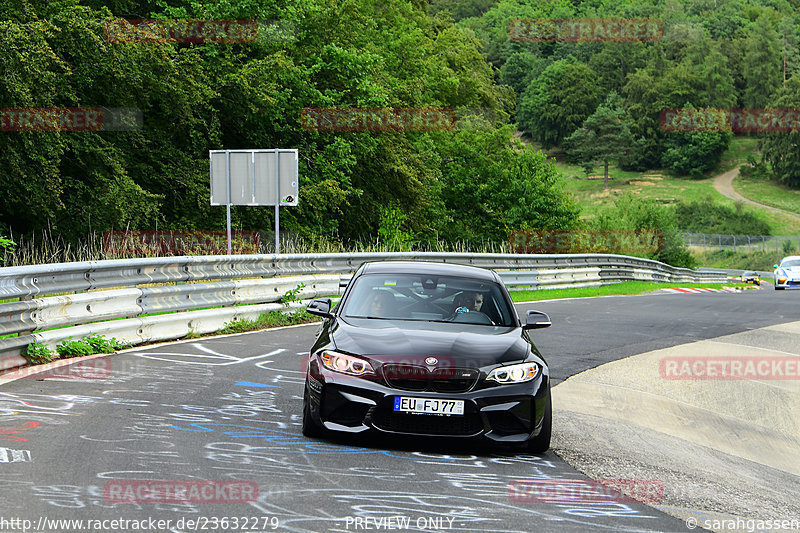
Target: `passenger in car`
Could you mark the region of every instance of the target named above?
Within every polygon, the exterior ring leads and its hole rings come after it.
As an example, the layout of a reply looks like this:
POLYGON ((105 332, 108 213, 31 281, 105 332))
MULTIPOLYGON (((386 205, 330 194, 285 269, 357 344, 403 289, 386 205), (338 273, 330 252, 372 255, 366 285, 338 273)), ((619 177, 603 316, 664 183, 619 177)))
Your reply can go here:
POLYGON ((387 290, 381 289, 373 292, 369 308, 368 315, 376 317, 386 317, 394 311, 395 303, 395 296, 387 290))

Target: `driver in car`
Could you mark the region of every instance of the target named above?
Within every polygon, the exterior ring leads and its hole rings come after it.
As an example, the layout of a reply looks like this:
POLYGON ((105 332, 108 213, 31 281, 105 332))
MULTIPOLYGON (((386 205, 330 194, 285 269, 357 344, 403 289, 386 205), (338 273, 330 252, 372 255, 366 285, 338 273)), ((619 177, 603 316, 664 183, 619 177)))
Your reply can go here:
POLYGON ((471 311, 480 311, 483 304, 484 298, 483 293, 472 291, 464 291, 455 298, 456 309, 454 313, 459 314, 471 311))

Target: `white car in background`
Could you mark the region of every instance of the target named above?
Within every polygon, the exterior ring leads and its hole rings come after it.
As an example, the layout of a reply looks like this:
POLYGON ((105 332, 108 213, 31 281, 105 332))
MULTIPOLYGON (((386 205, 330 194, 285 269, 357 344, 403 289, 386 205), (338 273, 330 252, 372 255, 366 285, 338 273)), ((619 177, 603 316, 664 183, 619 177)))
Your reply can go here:
POLYGON ((788 287, 800 287, 800 256, 789 256, 783 258, 779 265, 774 265, 775 289, 782 290, 788 287))

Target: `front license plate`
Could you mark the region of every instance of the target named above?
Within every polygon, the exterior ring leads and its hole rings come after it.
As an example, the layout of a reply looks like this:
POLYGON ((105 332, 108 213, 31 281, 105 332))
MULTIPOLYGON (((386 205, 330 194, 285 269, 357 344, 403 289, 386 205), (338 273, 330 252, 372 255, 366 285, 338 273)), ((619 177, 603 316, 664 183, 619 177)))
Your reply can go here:
POLYGON ((464 400, 441 400, 426 398, 402 397, 395 397, 394 402, 394 411, 427 414, 464 415, 464 400))

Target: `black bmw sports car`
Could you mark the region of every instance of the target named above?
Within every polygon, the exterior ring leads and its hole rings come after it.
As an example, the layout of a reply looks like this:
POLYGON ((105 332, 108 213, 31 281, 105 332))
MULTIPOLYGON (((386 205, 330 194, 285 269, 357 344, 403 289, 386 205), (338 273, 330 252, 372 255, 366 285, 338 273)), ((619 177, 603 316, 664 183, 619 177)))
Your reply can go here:
POLYGON ((307 311, 326 319, 304 365, 305 378, 303 432, 308 437, 321 437, 328 431, 354 433, 373 431, 395 434, 460 437, 479 437, 500 443, 525 443, 530 452, 543 452, 549 448, 552 421, 548 367, 526 330, 551 326, 548 316, 531 310, 521 324, 505 287, 497 274, 489 270, 452 264, 415 262, 380 262, 363 264, 349 282, 339 305, 331 311, 331 299, 314 299, 307 311))

